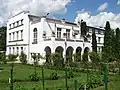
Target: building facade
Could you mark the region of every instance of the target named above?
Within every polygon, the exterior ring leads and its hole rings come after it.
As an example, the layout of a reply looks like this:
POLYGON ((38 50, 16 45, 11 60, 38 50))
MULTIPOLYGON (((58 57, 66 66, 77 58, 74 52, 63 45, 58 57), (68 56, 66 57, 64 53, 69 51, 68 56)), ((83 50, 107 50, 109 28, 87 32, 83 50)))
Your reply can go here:
MULTIPOLYGON (((103 29, 87 26, 89 31, 88 32, 89 37, 88 37, 86 41, 82 36, 81 38, 81 29, 80 24, 77 24, 63 20, 60 20, 48 18, 44 16, 42 17, 31 15, 27 12, 24 11, 10 18, 9 19, 7 25, 7 39, 6 44, 7 42, 6 51, 6 55, 11 54, 16 54, 20 55, 22 51, 27 55, 27 59, 29 64, 33 63, 33 59, 31 58, 31 54, 34 53, 40 53, 44 58, 46 55, 50 55, 52 53, 59 52, 63 57, 69 55, 71 55, 71 59, 73 54, 80 52, 81 54, 81 55, 86 51, 92 51, 92 32, 95 30, 97 41, 98 51, 101 51, 102 49, 103 44, 104 40, 104 31, 103 29)), ((41 59, 39 63, 42 64, 44 61, 45 63, 47 59, 41 59)))

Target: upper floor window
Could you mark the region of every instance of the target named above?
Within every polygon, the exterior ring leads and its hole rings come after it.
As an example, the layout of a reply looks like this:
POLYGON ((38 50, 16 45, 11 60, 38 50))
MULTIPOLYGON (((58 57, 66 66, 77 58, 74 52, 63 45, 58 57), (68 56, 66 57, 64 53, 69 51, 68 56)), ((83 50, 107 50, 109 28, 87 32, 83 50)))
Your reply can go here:
POLYGON ((66 29, 66 38, 69 39, 70 39, 70 29, 66 29))
POLYGON ((11 41, 11 33, 9 33, 9 41, 11 41))
POLYGON ((11 29, 11 24, 9 24, 9 29, 11 29))
POLYGON ((23 18, 21 21, 21 25, 23 25, 23 18))
POLYGON ((21 30, 21 41, 23 38, 23 30, 21 30))
POLYGON ((17 26, 19 26, 19 21, 17 21, 17 26))
POLYGON ((92 28, 89 28, 89 33, 92 33, 92 28))
POLYGON ((33 42, 36 43, 37 43, 37 28, 34 28, 33 33, 33 42))
POLYGON ((15 23, 13 23, 13 29, 15 27, 15 23))
POLYGON ((13 41, 15 38, 15 33, 13 31, 13 41))
POLYGON ((17 41, 19 38, 19 32, 17 30, 16 34, 17 36, 17 41))
POLYGON ((57 28, 57 38, 61 38, 61 28, 57 28))

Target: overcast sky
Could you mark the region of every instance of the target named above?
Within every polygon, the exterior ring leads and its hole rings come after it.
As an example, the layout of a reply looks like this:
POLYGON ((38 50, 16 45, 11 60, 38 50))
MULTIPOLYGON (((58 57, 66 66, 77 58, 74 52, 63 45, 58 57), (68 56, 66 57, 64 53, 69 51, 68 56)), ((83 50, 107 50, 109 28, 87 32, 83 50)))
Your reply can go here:
POLYGON ((5 25, 7 20, 8 20, 8 17, 17 13, 21 11, 26 10, 35 15, 40 15, 38 16, 46 15, 46 13, 50 13, 50 16, 48 16, 52 18, 56 18, 60 19, 64 18, 69 21, 76 22, 76 23, 82 19, 87 22, 87 25, 98 27, 104 27, 106 22, 106 21, 110 21, 111 27, 114 28, 120 27, 120 0, 0 0, 1 5, 0 6, 0 26, 5 25))

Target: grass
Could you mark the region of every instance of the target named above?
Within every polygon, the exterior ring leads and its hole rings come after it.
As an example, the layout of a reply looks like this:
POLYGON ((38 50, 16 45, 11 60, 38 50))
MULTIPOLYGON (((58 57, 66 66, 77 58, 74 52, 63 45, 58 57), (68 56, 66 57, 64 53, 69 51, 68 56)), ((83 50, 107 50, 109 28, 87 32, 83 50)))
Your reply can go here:
MULTIPOLYGON (((34 67, 32 66, 25 65, 19 64, 15 64, 14 69, 14 79, 26 80, 30 79, 27 77, 32 74, 34 71, 34 67)), ((8 78, 10 77, 10 65, 8 64, 4 65, 3 64, 4 69, 1 73, 0 71, 0 80, 7 81, 4 83, 0 83, 0 90, 10 90, 9 88, 10 86, 8 82, 8 78)), ((60 90, 65 90, 65 80, 66 79, 62 78, 58 80, 45 80, 45 88, 50 88, 47 90, 58 90, 59 88, 63 88, 60 90)), ((26 90, 33 90, 33 87, 37 86, 40 88, 36 90, 42 90, 42 81, 37 82, 33 82, 25 81, 23 82, 15 82, 14 85, 14 90, 18 90, 16 89, 20 86, 22 86, 26 88, 26 90)), ((86 82, 86 75, 85 73, 77 72, 72 72, 76 75, 79 75, 73 78, 69 79, 68 80, 68 86, 73 89, 70 90, 74 90, 74 80, 76 80, 79 82, 77 83, 86 82)), ((110 76, 110 81, 108 85, 108 90, 120 90, 120 76, 117 76, 114 75, 110 76)), ((56 73, 60 76, 65 76, 65 72, 63 71, 58 70, 46 69, 45 67, 44 71, 44 75, 45 77, 49 77, 50 75, 50 73, 54 72, 58 72, 56 73)), ((37 72, 41 78, 41 68, 39 67, 37 67, 37 72)), ((104 87, 99 87, 94 89, 92 90, 104 90, 104 87)))
MULTIPOLYGON (((14 79, 26 80, 30 78, 27 77, 32 74, 34 71, 34 67, 32 66, 17 64, 14 67, 14 79)), ((7 64, 3 66, 4 68, 5 69, 1 72, 0 73, 0 80, 5 81, 7 81, 6 83, 0 83, 0 90, 9 90, 9 86, 10 87, 8 83, 8 78, 10 77, 10 66, 11 65, 7 64)), ((45 80, 45 87, 48 88, 50 89, 48 90, 55 90, 57 88, 65 88, 65 80, 66 79, 62 78, 58 80, 45 80)), ((21 85, 28 89, 28 90, 32 90, 31 88, 37 85, 41 88, 42 88, 42 81, 38 81, 40 82, 15 82, 14 85, 15 88, 21 85)), ((81 83, 81 81, 85 82, 86 80, 86 74, 84 73, 78 73, 74 72, 75 75, 80 75, 71 79, 68 79, 68 84, 71 88, 72 87, 74 86, 74 80, 79 80, 81 83)), ((65 76, 65 71, 56 70, 46 69, 45 67, 44 71, 44 75, 45 77, 49 77, 52 72, 57 72, 58 76, 65 76)), ((40 77, 41 77, 41 68, 39 67, 37 67, 37 72, 40 77)))
MULTIPOLYGON (((110 78, 110 82, 108 84, 108 90, 120 90, 120 76, 119 75, 115 75, 115 76, 112 75, 108 78, 110 78)), ((102 87, 99 87, 93 90, 104 90, 104 89, 103 85, 102 87)))

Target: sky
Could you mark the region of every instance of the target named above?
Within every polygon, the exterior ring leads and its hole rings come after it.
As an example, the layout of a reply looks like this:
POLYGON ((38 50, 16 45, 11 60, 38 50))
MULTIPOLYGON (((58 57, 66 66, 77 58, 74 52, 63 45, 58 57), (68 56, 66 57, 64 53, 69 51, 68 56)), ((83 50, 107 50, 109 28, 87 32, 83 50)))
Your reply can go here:
POLYGON ((24 10, 26 11, 30 11, 30 13, 35 15, 42 16, 48 14, 46 13, 50 13, 48 17, 60 19, 62 19, 64 18, 65 20, 77 23, 83 19, 85 22, 86 20, 87 25, 97 27, 104 27, 107 20, 108 21, 109 21, 111 25, 111 28, 115 29, 115 28, 119 27, 120 29, 120 0, 0 0, 1 5, 0 6, 0 26, 5 25, 8 19, 11 15, 14 15, 24 10))

